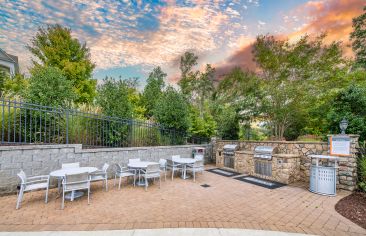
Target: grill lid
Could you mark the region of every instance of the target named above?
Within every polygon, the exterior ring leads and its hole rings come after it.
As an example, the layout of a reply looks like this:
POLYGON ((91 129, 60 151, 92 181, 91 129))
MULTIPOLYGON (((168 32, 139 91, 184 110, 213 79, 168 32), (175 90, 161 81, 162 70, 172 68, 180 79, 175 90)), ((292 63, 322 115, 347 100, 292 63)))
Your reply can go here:
POLYGON ((234 144, 227 144, 225 145, 224 145, 223 149, 227 151, 231 151, 229 150, 235 151, 238 145, 234 144))
POLYGON ((269 146, 257 146, 254 151, 254 157, 257 158, 270 160, 272 159, 272 155, 275 149, 273 147, 269 146))

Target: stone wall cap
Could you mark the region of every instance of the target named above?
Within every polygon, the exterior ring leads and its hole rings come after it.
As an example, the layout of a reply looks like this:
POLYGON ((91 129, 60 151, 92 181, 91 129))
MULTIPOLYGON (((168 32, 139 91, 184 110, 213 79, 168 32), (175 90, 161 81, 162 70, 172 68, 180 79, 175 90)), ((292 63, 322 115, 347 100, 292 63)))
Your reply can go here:
POLYGON ((242 154, 250 154, 254 155, 254 152, 249 150, 238 150, 240 151, 235 151, 235 153, 242 154))
POLYGON ((110 152, 136 150, 162 149, 180 148, 199 147, 206 147, 210 144, 189 145, 185 145, 165 146, 159 146, 137 147, 115 148, 108 147, 110 148, 98 148, 82 149, 82 144, 54 144, 50 145, 42 144, 33 144, 29 145, 20 145, 4 146, 0 146, 0 151, 24 150, 41 149, 56 149, 71 148, 75 148, 75 152, 110 152))
POLYGON ((50 145, 42 144, 29 144, 31 145, 25 144, 27 145, 20 145, 4 146, 0 146, 0 151, 20 150, 24 150, 41 149, 53 149, 58 148, 56 149, 63 148, 74 148, 78 149, 79 147, 81 150, 82 145, 80 144, 54 144, 50 145))
POLYGON ((327 142, 317 141, 265 141, 247 140, 236 141, 230 140, 217 140, 216 142, 221 142, 228 143, 226 142, 235 143, 259 143, 257 144, 264 143, 269 143, 286 144, 327 144, 327 142))

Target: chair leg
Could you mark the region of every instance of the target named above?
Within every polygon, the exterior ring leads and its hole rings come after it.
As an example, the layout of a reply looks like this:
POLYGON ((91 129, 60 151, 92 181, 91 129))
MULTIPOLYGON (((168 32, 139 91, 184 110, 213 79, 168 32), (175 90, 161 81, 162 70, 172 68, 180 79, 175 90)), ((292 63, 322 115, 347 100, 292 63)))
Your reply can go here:
POLYGON ((106 188, 106 191, 108 191, 108 179, 106 177, 105 182, 106 187, 105 185, 106 188))
POLYGON ((196 173, 193 169, 193 173, 194 181, 195 183, 195 173, 196 173))
POLYGON ((61 209, 64 209, 64 205, 65 195, 65 191, 62 191, 63 193, 61 205, 61 209))
POLYGON ((136 175, 133 176, 134 180, 134 184, 133 182, 135 188, 136 184, 136 175))
POLYGON ((47 186, 45 197, 45 203, 49 202, 48 201, 48 195, 49 187, 47 186))
POLYGON ((23 187, 21 187, 18 197, 16 207, 16 209, 19 209, 21 205, 21 203, 23 196, 24 192, 23 187))
POLYGON ((115 176, 113 184, 113 187, 115 187, 116 177, 116 173, 115 176))
POLYGON ((88 206, 90 203, 90 187, 89 185, 88 192, 88 206))
POLYGON ((165 181, 166 181, 167 173, 167 169, 164 170, 165 177, 165 181))
POLYGON ((161 176, 159 176, 159 190, 161 187, 161 176))
POLYGON ((147 184, 148 186, 147 178, 145 176, 145 191, 147 191, 147 184))
POLYGON ((122 178, 120 175, 119 180, 119 184, 118 188, 120 191, 121 186, 121 182, 122 178))
POLYGON ((173 182, 174 172, 174 167, 172 170, 172 180, 173 182))

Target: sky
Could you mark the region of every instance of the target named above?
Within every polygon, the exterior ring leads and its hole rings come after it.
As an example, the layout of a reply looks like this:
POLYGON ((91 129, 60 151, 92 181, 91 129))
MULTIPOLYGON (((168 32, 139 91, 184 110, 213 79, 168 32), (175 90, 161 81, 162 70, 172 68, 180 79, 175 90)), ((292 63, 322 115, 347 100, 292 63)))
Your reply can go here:
POLYGON ((251 56, 251 46, 257 35, 269 34, 295 41, 304 34, 317 35, 324 31, 328 32, 327 43, 334 40, 344 42, 346 54, 351 56, 350 50, 347 46, 352 26, 352 18, 361 14, 366 0, 229 0, 168 0, 164 1, 156 0, 147 1, 107 0, 100 1, 80 0, 0 0, 0 47, 9 53, 19 57, 21 71, 26 73, 31 64, 31 55, 25 48, 37 31, 38 27, 56 23, 71 28, 73 36, 86 43, 91 52, 91 59, 96 65, 93 77, 99 79, 109 76, 119 78, 139 77, 143 85, 149 72, 156 66, 161 66, 168 75, 168 83, 176 83, 179 76, 179 62, 181 54, 190 50, 199 56, 199 68, 203 68, 206 63, 211 63, 217 70, 218 76, 223 75, 236 66, 251 69, 255 66, 251 56))

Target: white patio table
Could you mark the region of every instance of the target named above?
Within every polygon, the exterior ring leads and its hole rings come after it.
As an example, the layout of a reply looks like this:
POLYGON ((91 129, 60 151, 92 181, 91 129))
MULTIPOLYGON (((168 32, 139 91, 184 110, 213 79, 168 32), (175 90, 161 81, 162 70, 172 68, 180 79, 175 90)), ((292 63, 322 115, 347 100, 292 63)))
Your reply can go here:
POLYGON ((187 179, 189 178, 186 174, 186 168, 188 164, 193 164, 196 160, 192 158, 176 158, 178 159, 174 159, 174 162, 182 165, 183 166, 183 170, 181 178, 183 179, 187 179))
MULTIPOLYGON (((65 175, 77 174, 86 172, 91 173, 97 171, 98 169, 94 167, 79 167, 75 168, 66 168, 53 171, 50 174, 51 177, 60 178, 65 178, 65 175)), ((76 198, 78 198, 84 195, 85 194, 81 191, 72 191, 72 192, 65 195, 65 199, 73 201, 76 198)))
POLYGON ((147 166, 153 164, 160 164, 156 162, 142 161, 135 161, 137 162, 128 163, 127 165, 129 168, 138 170, 139 174, 139 180, 137 181, 137 185, 140 186, 145 186, 145 182, 141 180, 140 175, 140 171, 142 170, 146 170, 147 166))

